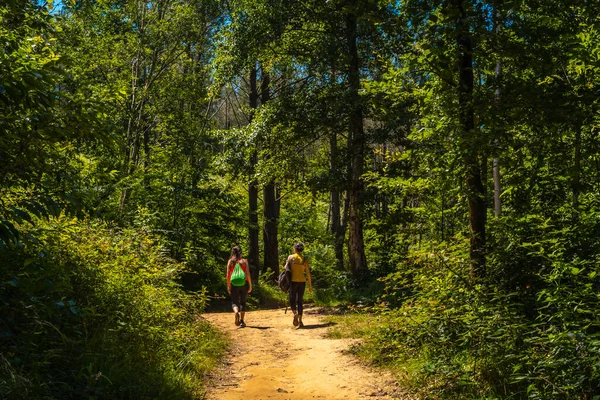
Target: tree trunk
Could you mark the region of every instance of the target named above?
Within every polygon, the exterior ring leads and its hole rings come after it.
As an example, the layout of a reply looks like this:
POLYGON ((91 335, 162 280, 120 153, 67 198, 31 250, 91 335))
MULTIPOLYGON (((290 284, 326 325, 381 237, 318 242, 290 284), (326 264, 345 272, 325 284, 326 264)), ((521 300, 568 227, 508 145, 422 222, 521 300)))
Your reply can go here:
POLYGON ((360 62, 357 47, 357 18, 355 14, 349 13, 345 15, 346 31, 346 37, 348 45, 349 54, 348 72, 350 101, 349 130, 348 147, 350 164, 349 169, 349 212, 348 216, 349 228, 349 243, 348 247, 350 270, 359 279, 367 270, 362 228, 361 211, 362 205, 361 192, 363 187, 362 180, 365 142, 361 101, 359 93, 360 87, 360 62))
MULTIPOLYGON (((264 256, 263 273, 270 269, 274 272, 272 278, 278 277, 279 273, 278 244, 278 203, 276 194, 276 186, 274 181, 270 181, 263 189, 263 201, 264 206, 263 210, 264 220, 263 240, 264 246, 264 256)), ((262 72, 261 93, 261 106, 264 106, 270 99, 270 90, 269 92, 270 79, 268 73, 263 70, 262 72)))
MULTIPOLYGON (((493 158, 493 172, 494 194, 494 214, 496 218, 501 217, 501 201, 500 197, 501 191, 500 168, 500 161, 498 157, 493 158)), ((495 100, 497 109, 499 109, 499 106, 501 98, 501 90, 498 82, 495 93, 495 100)), ((495 75, 497 83, 501 73, 501 61, 497 60, 495 75)), ((500 135, 499 134, 499 131, 500 130, 496 129, 496 136, 500 135)), ((497 137, 494 139, 498 141, 497 137)))
POLYGON ((343 269, 343 261, 344 239, 345 233, 341 218, 341 214, 340 193, 338 187, 339 171, 338 162, 337 135, 335 132, 330 135, 330 159, 333 182, 333 188, 330 193, 331 197, 331 231, 334 236, 334 245, 336 257, 336 265, 339 270, 343 269))
MULTIPOLYGON (((139 74, 140 68, 140 52, 138 51, 132 63, 131 90, 132 90, 131 99, 129 103, 129 114, 124 152, 123 177, 129 176, 131 167, 131 162, 132 147, 136 133, 135 119, 134 116, 136 114, 137 102, 137 92, 139 85, 140 78, 139 74)), ((129 189, 126 187, 121 190, 119 205, 119 209, 122 214, 129 196, 129 189)))
MULTIPOLYGON (((494 194, 494 214, 496 218, 501 217, 501 201, 500 197, 501 191, 500 168, 500 160, 496 156, 493 160, 493 172, 494 194)), ((495 99, 496 107, 499 111, 499 107, 501 98, 501 91, 499 81, 502 70, 502 65, 500 60, 498 58, 496 65, 495 76, 496 82, 495 99)), ((497 36, 502 26, 501 11, 499 9, 498 4, 494 5, 496 9, 495 16, 496 14, 495 25, 496 23, 495 32, 497 36)), ((496 137, 495 139, 497 142, 499 130, 496 128, 496 137)))
MULTIPOLYGON (((249 238, 248 261, 250 268, 253 281, 257 281, 259 273, 259 237, 258 214, 258 195, 257 182, 254 177, 255 170, 258 159, 258 154, 255 148, 250 155, 250 180, 248 192, 249 202, 249 238)), ((255 66, 251 69, 250 76, 250 82, 249 105, 251 109, 250 120, 252 120, 254 111, 258 105, 257 76, 257 70, 255 66)))
POLYGON ((277 236, 278 232, 277 210, 276 185, 272 182, 267 185, 263 188, 264 208, 264 228, 263 232, 264 252, 263 274, 268 268, 273 271, 274 277, 279 275, 278 244, 277 236))
POLYGON ((340 217, 340 198, 339 191, 337 187, 337 174, 338 170, 337 165, 337 135, 333 132, 330 137, 330 168, 332 176, 333 188, 330 193, 331 205, 331 220, 330 231, 333 233, 337 232, 338 227, 341 223, 340 217))
POLYGON ((501 191, 500 168, 499 162, 499 158, 493 158, 493 170, 494 192, 494 213, 495 217, 501 217, 501 201, 500 197, 501 191))
POLYGON ((466 172, 465 178, 469 210, 470 238, 470 268, 472 277, 481 276, 484 272, 486 260, 485 246, 486 208, 484 195, 485 191, 481 175, 480 144, 475 130, 474 115, 473 92, 474 84, 472 42, 469 20, 467 11, 462 0, 454 0, 460 16, 457 25, 457 34, 459 74, 458 98, 460 122, 462 133, 461 151, 466 172))

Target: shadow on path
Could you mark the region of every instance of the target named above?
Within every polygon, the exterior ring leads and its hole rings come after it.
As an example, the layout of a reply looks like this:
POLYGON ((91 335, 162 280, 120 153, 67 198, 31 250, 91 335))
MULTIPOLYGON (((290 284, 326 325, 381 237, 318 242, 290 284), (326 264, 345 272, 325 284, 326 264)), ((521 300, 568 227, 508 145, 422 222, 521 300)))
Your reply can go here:
POLYGON ((273 327, 267 326, 252 326, 248 325, 244 328, 249 328, 253 329, 264 330, 270 329, 273 327))
POLYGON ((317 329, 321 328, 325 328, 336 325, 338 323, 333 322, 329 322, 327 323, 319 324, 315 324, 305 325, 301 328, 299 328, 297 329, 304 330, 317 329))

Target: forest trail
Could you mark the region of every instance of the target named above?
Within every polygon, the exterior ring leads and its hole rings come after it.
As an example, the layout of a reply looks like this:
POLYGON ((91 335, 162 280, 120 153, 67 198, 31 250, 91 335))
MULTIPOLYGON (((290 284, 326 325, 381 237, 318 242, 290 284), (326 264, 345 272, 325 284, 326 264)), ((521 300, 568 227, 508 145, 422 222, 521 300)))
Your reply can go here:
POLYGON ((320 308, 307 308, 304 313, 304 329, 293 329, 291 312, 284 313, 284 309, 251 311, 245 316, 247 327, 241 328, 234 326, 234 313, 223 313, 203 314, 204 318, 212 323, 232 338, 233 345, 219 368, 210 378, 207 396, 208 400, 250 400, 259 399, 288 400, 313 399, 397 399, 402 397, 393 377, 384 371, 371 369, 365 366, 355 357, 344 352, 354 342, 350 340, 327 339, 325 335, 329 325, 324 320, 320 308))

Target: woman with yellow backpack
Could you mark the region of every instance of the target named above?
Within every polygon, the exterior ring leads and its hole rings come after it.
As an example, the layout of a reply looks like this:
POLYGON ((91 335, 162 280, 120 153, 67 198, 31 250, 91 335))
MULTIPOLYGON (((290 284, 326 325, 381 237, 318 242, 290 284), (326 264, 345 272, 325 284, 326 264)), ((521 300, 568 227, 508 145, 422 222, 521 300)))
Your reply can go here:
POLYGON ((228 292, 231 296, 233 310, 235 314, 235 325, 242 328, 246 326, 244 321, 245 311, 247 307, 246 303, 247 295, 252 292, 252 282, 249 270, 249 266, 247 260, 242 257, 242 251, 240 246, 233 246, 227 265, 227 271, 226 275, 228 292))

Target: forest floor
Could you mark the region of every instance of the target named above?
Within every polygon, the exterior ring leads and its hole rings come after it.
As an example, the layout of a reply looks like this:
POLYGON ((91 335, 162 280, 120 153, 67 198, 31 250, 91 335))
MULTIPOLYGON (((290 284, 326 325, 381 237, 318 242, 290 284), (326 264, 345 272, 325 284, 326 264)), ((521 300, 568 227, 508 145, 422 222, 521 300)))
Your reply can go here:
POLYGON ((229 336, 232 342, 230 350, 217 369, 208 378, 207 398, 211 400, 268 399, 280 400, 313 399, 393 399, 404 398, 394 378, 388 372, 368 367, 346 350, 356 341, 345 339, 328 339, 326 335, 329 323, 325 322, 322 308, 313 307, 305 309, 303 322, 305 326, 299 330, 293 327, 291 310, 284 314, 284 309, 250 311, 245 318, 246 328, 235 327, 233 312, 204 314, 203 317, 229 336))

